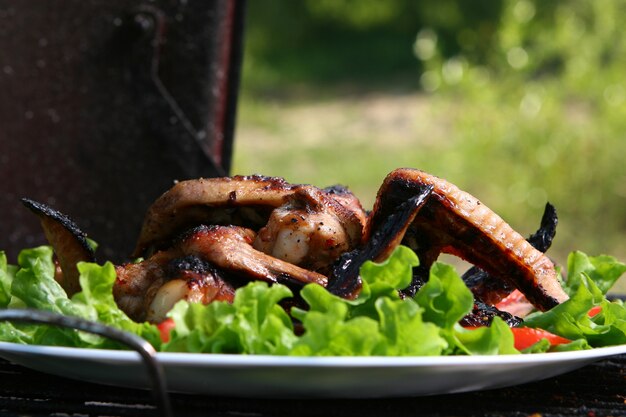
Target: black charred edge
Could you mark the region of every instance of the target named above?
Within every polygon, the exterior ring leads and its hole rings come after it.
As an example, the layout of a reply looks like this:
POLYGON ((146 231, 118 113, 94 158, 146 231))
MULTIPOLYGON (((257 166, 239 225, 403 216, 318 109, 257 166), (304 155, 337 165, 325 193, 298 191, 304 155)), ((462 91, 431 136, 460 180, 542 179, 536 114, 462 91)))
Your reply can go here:
POLYGON ((188 271, 197 274, 205 275, 206 274, 216 275, 218 271, 211 263, 195 255, 190 255, 174 259, 169 262, 166 267, 167 275, 170 276, 178 276, 181 272, 188 271))
POLYGON ((492 291, 506 291, 513 290, 512 285, 505 281, 493 278, 492 275, 480 268, 473 266, 466 271, 462 276, 462 279, 465 283, 470 289, 481 287, 485 287, 485 291, 491 292, 492 291))
POLYGON ((358 249, 342 254, 333 266, 331 275, 326 289, 333 294, 343 298, 350 298, 361 289, 362 283, 359 273, 360 267, 362 264, 360 256, 362 252, 358 249))
POLYGON ((425 203, 432 192, 433 186, 421 188, 420 192, 401 204, 397 208, 378 229, 374 231, 368 242, 362 247, 342 255, 333 267, 327 288, 332 293, 343 298, 353 296, 361 285, 361 280, 359 275, 361 266, 368 260, 378 259, 383 254, 390 251, 390 246, 399 241, 398 236, 403 235, 417 213, 425 203))
MULTIPOLYGON (((547 203, 544 209, 539 229, 533 234, 526 239, 534 248, 544 253, 549 249, 556 234, 556 229, 558 222, 556 210, 554 206, 549 203, 547 203)), ((468 269, 462 276, 463 280, 470 289, 479 286, 486 286, 490 288, 503 290, 512 289, 512 286, 504 281, 494 279, 485 271, 475 266, 468 269)))
POLYGON ((258 174, 253 174, 251 175, 239 175, 231 177, 224 177, 221 179, 228 181, 243 181, 261 183, 266 183, 264 187, 266 190, 283 189, 286 187, 291 188, 295 187, 296 185, 287 182, 284 178, 280 177, 275 177, 258 174))
POLYGON ((331 186, 330 186, 323 189, 323 191, 329 194, 334 195, 350 195, 352 194, 348 187, 345 186, 340 184, 336 184, 331 186))
POLYGON ((507 312, 502 311, 493 306, 491 306, 479 301, 475 301, 472 311, 462 319, 461 318, 460 325, 468 327, 489 326, 492 324, 494 317, 499 317, 510 327, 516 327, 522 324, 523 320, 522 319, 507 312))
POLYGON ((430 270, 430 265, 421 265, 421 264, 413 268, 412 275, 413 275, 411 284, 400 292, 402 296, 413 298, 416 294, 419 289, 428 281, 430 270))
POLYGON ((166 280, 170 281, 179 278, 184 277, 188 284, 195 283, 202 286, 205 280, 210 277, 223 281, 235 288, 240 288, 250 282, 248 277, 237 275, 220 268, 214 264, 207 260, 195 255, 189 255, 170 260, 165 267, 166 280))
POLYGON ((89 262, 96 262, 95 252, 87 239, 87 234, 80 229, 75 222, 66 215, 56 210, 45 204, 26 198, 22 198, 21 200, 25 207, 26 207, 41 218, 46 218, 54 221, 59 224, 75 238, 76 242, 83 250, 88 259, 84 259, 89 262))
POLYGON ((429 193, 432 193, 434 186, 414 182, 405 176, 399 176, 391 179, 381 187, 378 194, 374 212, 369 221, 373 230, 379 228, 396 210, 398 206, 407 201, 412 197, 420 194, 426 189, 430 189, 429 193))
POLYGON ((270 283, 278 283, 284 285, 293 290, 297 292, 307 284, 296 279, 291 275, 282 271, 270 269, 270 275, 265 277, 265 280, 270 283))
POLYGON ((527 240, 533 247, 540 251, 545 253, 551 246, 556 233, 558 221, 557 213, 555 207, 548 202, 545 207, 543 215, 541 220, 540 227, 535 233, 530 236, 527 240))
POLYGON ((200 224, 185 229, 181 232, 176 235, 171 241, 171 245, 163 245, 164 247, 169 246, 177 246, 181 244, 188 239, 195 235, 199 233, 206 233, 223 226, 217 225, 212 225, 200 224))

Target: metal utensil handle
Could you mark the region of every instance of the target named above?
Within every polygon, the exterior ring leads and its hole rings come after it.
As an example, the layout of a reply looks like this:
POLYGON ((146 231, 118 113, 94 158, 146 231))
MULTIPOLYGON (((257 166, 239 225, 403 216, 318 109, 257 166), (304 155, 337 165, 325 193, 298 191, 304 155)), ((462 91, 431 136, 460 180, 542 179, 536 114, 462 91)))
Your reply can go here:
POLYGON ((46 311, 27 309, 5 309, 0 311, 0 321, 9 321, 52 325, 79 330, 95 334, 115 340, 125 345, 139 353, 147 369, 153 388, 153 396, 162 416, 169 417, 173 415, 165 384, 164 370, 155 357, 156 352, 150 343, 138 336, 112 327, 75 317, 66 316, 46 311))

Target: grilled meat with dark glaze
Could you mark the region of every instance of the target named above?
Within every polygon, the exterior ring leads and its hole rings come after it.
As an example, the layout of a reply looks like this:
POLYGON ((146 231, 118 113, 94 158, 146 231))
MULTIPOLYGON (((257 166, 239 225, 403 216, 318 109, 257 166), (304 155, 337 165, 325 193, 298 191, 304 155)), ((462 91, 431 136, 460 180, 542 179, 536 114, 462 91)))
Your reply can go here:
POLYGON ((493 306, 484 303, 479 301, 475 301, 472 311, 461 320, 460 324, 465 327, 473 327, 490 326, 494 318, 495 317, 499 317, 511 327, 517 327, 524 321, 519 317, 515 316, 505 311, 502 311, 493 306))
POLYGON ((340 209, 333 208, 354 242, 360 241, 365 223, 366 216, 357 199, 346 190, 337 193, 335 189, 326 192, 312 186, 290 184, 281 178, 259 176, 255 175, 220 178, 191 180, 179 182, 155 201, 147 212, 133 256, 138 257, 148 255, 156 250, 167 247, 173 238, 188 228, 200 224, 233 225, 243 226, 257 231, 266 224, 273 210, 287 202, 287 198, 303 190, 323 196, 327 201, 331 201, 340 209))
MULTIPOLYGON (((495 304, 515 286, 539 309, 546 310, 568 298, 558 281, 553 263, 542 253, 552 241, 557 216, 546 215, 538 233, 526 241, 499 217, 475 198, 440 178, 412 169, 398 169, 388 175, 379 190, 373 212, 367 217, 357 198, 345 188, 339 186, 323 189, 307 185, 292 185, 279 178, 256 176, 190 180, 179 183, 165 193, 149 208, 134 255, 146 257, 143 261, 116 266, 117 279, 113 289, 117 304, 134 320, 161 321, 171 307, 180 299, 204 303, 220 300, 232 301, 236 288, 251 279, 286 284, 297 292, 304 284, 315 283, 342 297, 355 298, 361 289, 360 266, 368 260, 384 261, 400 243, 415 250, 421 263, 414 270, 414 282, 403 294, 410 297, 428 277, 429 268, 442 252, 456 255, 474 264, 484 278, 473 289, 479 293, 476 310, 464 320, 481 322, 500 313, 481 303, 495 304)), ((94 259, 85 249, 84 236, 70 228, 56 212, 42 209, 32 202, 24 202, 41 217, 48 238, 60 260, 64 285, 70 294, 78 290, 77 261, 94 259)))
POLYGON ((388 258, 401 241, 418 212, 426 202, 432 191, 432 187, 424 187, 421 191, 398 206, 390 216, 385 220, 362 246, 350 252, 345 253, 334 266, 327 289, 334 294, 344 298, 352 299, 356 297, 361 287, 360 268, 368 260, 381 262, 388 258))
POLYGON ((365 220, 365 212, 343 204, 325 191, 309 186, 300 186, 295 189, 294 193, 288 196, 285 203, 272 211, 266 226, 260 229, 254 243, 255 248, 267 254, 310 270, 328 274, 331 266, 341 254, 356 248, 361 242, 365 220))
MULTIPOLYGON (((196 271, 195 275, 200 275, 200 279, 195 279, 194 283, 199 282, 198 290, 202 294, 192 294, 181 298, 192 298, 207 301, 206 291, 216 294, 208 302, 214 298, 227 299, 234 292, 232 282, 244 283, 253 280, 262 280, 272 283, 281 283, 296 289, 308 283, 316 283, 325 287, 327 280, 325 276, 268 255, 253 248, 252 243, 256 235, 252 230, 236 226, 218 226, 198 226, 185 233, 173 247, 156 253, 142 262, 124 265, 117 268, 118 278, 114 286, 114 296, 121 309, 134 319, 148 319, 164 316, 164 308, 158 309, 158 306, 173 306, 176 294, 186 294, 182 283, 168 284, 170 280, 181 279, 180 270, 172 275, 172 262, 178 262, 182 259, 196 258, 201 263, 212 267, 203 268, 207 273, 196 271), (159 294, 167 297, 167 301, 158 301, 159 294)), ((187 272, 186 275, 195 278, 194 274, 187 272)))
POLYGON ((433 192, 407 231, 402 242, 416 251, 423 267, 429 268, 441 253, 449 253, 463 258, 491 274, 510 283, 524 293, 531 303, 541 310, 548 310, 568 298, 558 280, 554 265, 543 253, 534 248, 497 215, 474 197, 446 181, 418 170, 410 169, 398 169, 388 175, 379 191, 366 234, 367 241, 394 211, 396 207, 406 201, 425 187, 433 187, 433 192))
POLYGON ((95 254, 93 249, 87 240, 86 236, 70 218, 46 205, 29 199, 22 199, 23 204, 38 216, 47 239, 54 250, 60 269, 55 275, 55 280, 58 281, 69 297, 80 291, 79 274, 76 264, 79 262, 95 262, 95 254))
POLYGON ((155 251, 166 247, 172 243, 172 239, 189 228, 201 224, 236 225, 257 229, 265 225, 272 210, 284 203, 284 198, 293 193, 294 186, 281 178, 268 177, 256 176, 240 176, 205 179, 197 179, 178 182, 151 205, 145 217, 141 232, 133 254, 134 257, 146 256, 155 251))
MULTIPOLYGON (((490 304, 494 305, 504 298, 509 296, 515 287, 507 281, 496 278, 474 265, 464 273, 462 278, 466 284, 472 291, 476 298, 490 304)), ((539 229, 526 240, 536 249, 544 253, 549 249, 556 233, 556 228, 558 221, 556 210, 551 204, 547 203, 544 210, 539 229)))
POLYGON ((116 266, 117 279, 113 287, 113 294, 117 304, 130 318, 139 322, 148 320, 157 323, 163 320, 166 314, 178 300, 185 300, 207 304, 219 300, 232 302, 234 297, 235 289, 227 275, 209 263, 193 255, 187 256, 177 250, 159 252, 143 262, 116 266))

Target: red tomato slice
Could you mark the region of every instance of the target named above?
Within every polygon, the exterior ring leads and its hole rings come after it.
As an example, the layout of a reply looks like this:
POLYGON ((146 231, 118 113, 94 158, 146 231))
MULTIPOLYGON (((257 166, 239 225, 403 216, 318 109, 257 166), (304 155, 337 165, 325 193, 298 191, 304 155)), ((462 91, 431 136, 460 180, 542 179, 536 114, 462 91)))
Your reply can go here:
POLYGON ((601 312, 602 308, 601 306, 595 306, 591 308, 588 313, 589 317, 593 317, 601 312))
POLYGON ((160 333, 161 340, 165 343, 169 341, 170 339, 170 333, 171 331, 175 326, 174 320, 170 318, 166 318, 166 319, 157 325, 157 327, 160 333))
POLYGON ((540 341, 542 339, 547 339, 552 346, 569 343, 571 341, 542 329, 537 329, 526 327, 511 328, 514 335, 514 344, 516 349, 521 350, 525 349, 540 341))

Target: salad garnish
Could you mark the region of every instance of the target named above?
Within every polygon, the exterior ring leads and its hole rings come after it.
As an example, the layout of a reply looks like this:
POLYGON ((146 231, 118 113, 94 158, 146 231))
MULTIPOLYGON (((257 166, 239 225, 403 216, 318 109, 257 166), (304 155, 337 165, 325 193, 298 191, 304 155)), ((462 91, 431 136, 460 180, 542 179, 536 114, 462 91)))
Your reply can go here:
MULTIPOLYGON (((291 318, 283 306, 295 295, 284 285, 253 281, 237 290, 233 303, 215 301, 206 305, 180 300, 169 313, 167 320, 158 325, 133 322, 116 304, 111 293, 116 276, 113 264, 78 263, 81 291, 69 298, 54 278, 55 266, 51 246, 41 246, 20 252, 16 265, 9 264, 4 253, 0 251, 0 308, 24 308, 39 309, 96 321, 139 335, 150 342, 157 350, 172 352, 252 354, 315 356, 398 356, 514 354, 587 349, 596 347, 626 344, 626 308, 621 300, 607 300, 606 293, 626 270, 626 265, 609 256, 591 257, 577 251, 568 256, 567 277, 562 284, 570 299, 546 312, 535 311, 525 318, 522 326, 511 328, 496 316, 490 326, 464 328, 458 323, 473 308, 474 296, 452 266, 437 261, 431 268, 428 281, 410 298, 398 292, 412 280, 412 269, 420 263, 414 252, 405 246, 398 246, 388 259, 382 263, 366 262, 361 269, 363 287, 357 298, 350 300, 335 296, 318 284, 308 284, 299 292, 306 306, 291 308, 291 318)), ((101 337, 69 329, 1 322, 0 340, 15 343, 114 349, 123 347, 101 337)))

